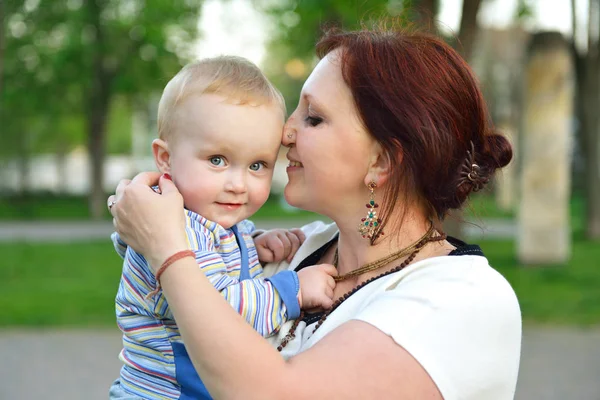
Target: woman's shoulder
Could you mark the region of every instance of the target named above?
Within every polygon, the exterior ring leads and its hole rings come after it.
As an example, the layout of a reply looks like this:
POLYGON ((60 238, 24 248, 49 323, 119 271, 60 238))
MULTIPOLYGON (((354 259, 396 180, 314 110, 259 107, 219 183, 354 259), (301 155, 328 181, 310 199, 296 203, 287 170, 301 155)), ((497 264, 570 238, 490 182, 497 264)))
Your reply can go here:
POLYGON ((405 271, 402 276, 390 276, 368 300, 354 318, 369 323, 388 335, 411 354, 428 372, 445 397, 449 399, 457 398, 474 399, 478 398, 495 399, 513 398, 515 388, 520 354, 521 332, 521 317, 519 305, 514 291, 505 278, 491 267, 485 257, 477 255, 435 257, 417 262, 405 271))
POLYGON ((516 295, 510 284, 503 275, 490 266, 488 259, 482 255, 471 255, 467 253, 462 255, 455 254, 446 256, 434 257, 419 261, 394 276, 390 276, 385 292, 405 295, 412 292, 427 293, 428 302, 443 310, 453 304, 461 304, 467 308, 472 304, 479 304, 488 307, 500 308, 515 315, 520 319, 520 310, 516 295))

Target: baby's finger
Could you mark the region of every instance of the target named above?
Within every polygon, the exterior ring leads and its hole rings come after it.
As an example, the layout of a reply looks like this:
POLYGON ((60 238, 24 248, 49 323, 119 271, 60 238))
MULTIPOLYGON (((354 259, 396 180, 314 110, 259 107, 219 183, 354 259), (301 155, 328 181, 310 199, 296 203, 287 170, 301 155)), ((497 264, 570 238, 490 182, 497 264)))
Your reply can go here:
POLYGON ((304 233, 301 229, 297 228, 294 228, 289 231, 291 232, 297 236, 300 242, 300 244, 304 243, 305 239, 306 238, 304 233))
POLYGON ((332 290, 334 289, 336 285, 336 281, 335 280, 332 276, 328 276, 327 281, 328 287, 332 289, 332 290))
POLYGON ((325 296, 323 296, 321 302, 322 307, 325 309, 329 309, 332 307, 333 303, 333 299, 325 296))
POLYGON ((260 246, 256 246, 257 253, 259 260, 263 261, 264 262, 272 262, 275 260, 275 256, 273 252, 267 247, 263 245, 258 245, 260 246))
POLYGON ((291 246, 290 251, 287 258, 287 262, 290 262, 300 246, 301 243, 299 238, 293 233, 288 231, 287 233, 286 231, 286 236, 289 241, 291 246))
POLYGON ((333 293, 333 288, 328 286, 328 287, 325 288, 325 294, 331 299, 333 299, 334 291, 333 293))
POLYGON ((337 276, 338 274, 337 269, 334 265, 330 264, 321 264, 321 267, 324 272, 332 276, 337 276))
POLYGON ((277 237, 279 240, 281 244, 282 248, 281 260, 282 260, 287 257, 290 253, 292 246, 290 240, 285 231, 281 231, 283 232, 278 232, 277 237))
POLYGON ((284 249, 284 244, 278 235, 277 237, 273 237, 268 240, 267 242, 267 246, 269 249, 273 254, 274 260, 280 260, 284 259, 285 254, 284 249))

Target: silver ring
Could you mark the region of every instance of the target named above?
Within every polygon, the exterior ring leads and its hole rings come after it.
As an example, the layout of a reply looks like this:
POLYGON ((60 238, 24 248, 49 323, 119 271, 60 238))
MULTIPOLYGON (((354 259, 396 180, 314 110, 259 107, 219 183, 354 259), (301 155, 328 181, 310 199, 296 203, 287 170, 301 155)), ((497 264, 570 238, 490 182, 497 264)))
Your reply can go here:
POLYGON ((111 209, 116 203, 116 201, 112 200, 114 201, 110 201, 108 204, 108 208, 111 209))

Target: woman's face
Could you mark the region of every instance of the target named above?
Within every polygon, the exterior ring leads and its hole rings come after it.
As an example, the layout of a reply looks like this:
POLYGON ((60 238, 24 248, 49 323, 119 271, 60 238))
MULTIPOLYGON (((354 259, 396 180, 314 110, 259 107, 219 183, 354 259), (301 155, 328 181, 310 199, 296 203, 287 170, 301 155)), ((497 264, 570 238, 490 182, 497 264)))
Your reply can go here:
POLYGON ((334 50, 320 61, 303 86, 298 106, 288 120, 284 128, 282 143, 290 148, 286 157, 290 160, 287 170, 289 181, 284 191, 287 202, 294 206, 319 213, 335 219, 337 215, 345 215, 363 210, 368 194, 365 183, 375 143, 374 139, 368 134, 360 121, 350 89, 343 80, 339 58, 340 54, 339 50, 334 50))

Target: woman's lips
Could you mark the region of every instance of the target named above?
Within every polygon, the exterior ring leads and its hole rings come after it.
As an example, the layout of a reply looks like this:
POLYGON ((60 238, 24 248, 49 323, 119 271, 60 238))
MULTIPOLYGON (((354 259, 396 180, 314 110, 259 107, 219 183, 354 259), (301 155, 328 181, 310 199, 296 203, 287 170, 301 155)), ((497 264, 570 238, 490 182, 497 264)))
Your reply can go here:
POLYGON ((286 169, 286 172, 290 172, 299 170, 303 168, 303 164, 299 162, 295 161, 289 161, 289 163, 286 169))

